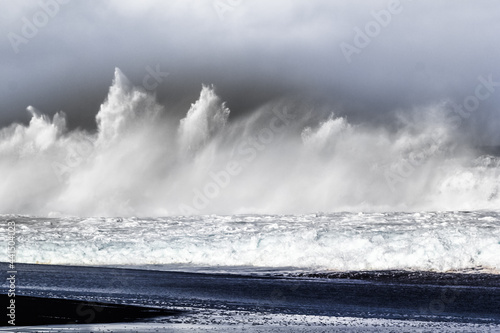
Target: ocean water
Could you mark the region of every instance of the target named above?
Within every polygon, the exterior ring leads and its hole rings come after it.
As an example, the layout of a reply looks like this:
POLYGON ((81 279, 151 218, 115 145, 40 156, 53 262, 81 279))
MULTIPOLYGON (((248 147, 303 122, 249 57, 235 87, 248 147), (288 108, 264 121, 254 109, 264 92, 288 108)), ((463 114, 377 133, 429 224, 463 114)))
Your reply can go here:
MULTIPOLYGON (((1 220, 15 222, 17 244, 16 249, 16 260, 22 263, 62 265, 120 266, 170 270, 224 272, 261 274, 265 273, 370 271, 379 270, 413 270, 439 272, 453 271, 458 272, 479 271, 497 274, 500 264, 500 211, 474 211, 470 212, 370 213, 345 213, 298 215, 225 215, 175 216, 159 218, 43 218, 24 216, 4 215, 1 220)), ((0 232, 7 235, 7 223, 1 223, 0 232)), ((6 240, 2 240, 1 247, 7 248, 6 240)))
MULTIPOLYGON (((163 329, 209 331, 224 327, 259 332, 258 325, 278 331, 282 325, 294 326, 297 331, 332 331, 330 326, 355 331, 468 331, 498 331, 500 294, 497 284, 500 262, 500 159, 496 147, 479 147, 461 128, 462 119, 450 118, 450 105, 445 101, 396 114, 393 127, 353 122, 337 115, 336 110, 293 98, 272 101, 240 117, 231 117, 231 111, 211 86, 203 86, 199 97, 187 111, 169 110, 157 102, 154 94, 133 86, 118 68, 107 97, 96 114, 96 130, 68 129, 62 110, 51 118, 30 105, 27 109, 32 115, 29 125, 15 124, 0 129, 0 172, 4 177, 0 185, 0 233, 15 237, 15 265, 20 268, 18 290, 23 295, 179 307, 191 313, 177 320, 163 319, 134 325, 135 330, 163 329), (460 275, 459 281, 447 279, 449 273, 460 275), (461 298, 448 298, 450 290, 461 298)), ((83 329, 125 331, 132 329, 117 324, 83 329)), ((13 249, 7 238, 1 238, 0 248, 13 249)), ((82 330, 66 324, 60 331, 82 330)))

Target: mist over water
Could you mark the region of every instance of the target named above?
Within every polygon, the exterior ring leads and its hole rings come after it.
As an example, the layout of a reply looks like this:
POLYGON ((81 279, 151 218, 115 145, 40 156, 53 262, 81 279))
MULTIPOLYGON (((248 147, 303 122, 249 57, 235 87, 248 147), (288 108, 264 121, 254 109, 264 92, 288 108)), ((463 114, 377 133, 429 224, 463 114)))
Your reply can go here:
POLYGON ((284 99, 269 102, 244 117, 232 119, 229 110, 211 86, 203 86, 198 100, 193 103, 183 119, 178 119, 157 102, 154 94, 131 84, 120 70, 116 68, 115 77, 107 98, 96 115, 97 133, 80 130, 67 130, 64 112, 59 112, 51 119, 31 106, 27 109, 33 115, 29 125, 13 124, 0 130, 0 172, 5 176, 0 186, 0 213, 11 214, 101 216, 161 216, 177 214, 304 213, 346 211, 394 211, 495 209, 499 207, 500 161, 497 157, 485 154, 469 144, 456 115, 450 116, 449 107, 446 101, 432 105, 423 105, 401 113, 396 128, 377 127, 361 123, 351 124, 348 119, 336 116, 335 110, 307 105, 305 101, 284 99))

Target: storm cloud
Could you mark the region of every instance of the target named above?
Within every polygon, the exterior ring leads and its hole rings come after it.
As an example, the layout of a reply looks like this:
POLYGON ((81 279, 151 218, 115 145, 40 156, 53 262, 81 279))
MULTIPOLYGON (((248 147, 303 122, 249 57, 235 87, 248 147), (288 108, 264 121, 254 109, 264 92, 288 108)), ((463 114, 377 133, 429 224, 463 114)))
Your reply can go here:
POLYGON ((416 107, 446 102, 475 109, 468 115, 467 130, 480 145, 500 145, 499 127, 500 81, 498 32, 500 27, 500 4, 495 1, 357 1, 353 2, 320 0, 306 1, 223 0, 127 1, 118 0, 100 1, 25 0, 21 1, 1 1, 0 30, 2 35, 0 73, 0 123, 2 127, 14 122, 28 123, 30 116, 25 109, 30 104, 50 116, 60 110, 67 113, 69 128, 95 129, 95 116, 105 98, 117 66, 135 84, 153 92, 169 112, 183 114, 196 99, 203 84, 212 84, 230 109, 232 118, 248 113, 268 101, 291 97, 329 108, 355 122, 396 126, 398 115, 416 107), (485 98, 475 98, 477 92, 485 98), (484 80, 491 82, 484 87, 484 80))

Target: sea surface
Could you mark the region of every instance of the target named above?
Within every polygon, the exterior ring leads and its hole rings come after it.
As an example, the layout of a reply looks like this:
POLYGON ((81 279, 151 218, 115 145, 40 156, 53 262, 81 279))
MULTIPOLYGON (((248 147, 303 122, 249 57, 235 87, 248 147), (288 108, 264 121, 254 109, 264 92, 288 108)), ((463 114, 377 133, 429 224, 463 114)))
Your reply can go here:
MULTIPOLYGON (((93 301, 163 307, 185 311, 179 316, 154 318, 132 323, 73 325, 38 327, 37 331, 136 331, 141 332, 168 331, 333 332, 425 332, 432 331, 455 332, 500 332, 500 276, 498 272, 500 261, 500 216, 498 211, 440 212, 344 213, 296 215, 224 215, 178 216, 159 218, 85 218, 67 217, 49 218, 15 215, 2 215, 1 232, 8 235, 8 225, 15 225, 15 263, 18 295, 79 300, 90 306, 82 315, 91 317, 93 301)), ((0 245, 7 250, 8 245, 5 237, 0 245)), ((5 262, 5 275, 9 269, 5 262)))

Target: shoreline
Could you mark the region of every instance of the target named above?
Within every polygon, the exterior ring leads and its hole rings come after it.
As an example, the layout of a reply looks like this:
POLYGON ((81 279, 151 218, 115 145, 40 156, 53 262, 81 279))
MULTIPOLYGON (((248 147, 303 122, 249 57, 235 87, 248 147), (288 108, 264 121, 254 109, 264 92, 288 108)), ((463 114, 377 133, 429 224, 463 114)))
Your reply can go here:
MULTIPOLYGON (((497 269, 475 268, 464 270, 433 271, 404 269, 370 270, 353 270, 349 271, 308 269, 293 267, 261 267, 239 266, 218 266, 210 267, 202 266, 178 265, 174 264, 166 265, 79 265, 40 263, 15 263, 20 266, 30 267, 46 267, 50 270, 59 267, 72 267, 86 269, 93 269, 128 270, 150 272, 157 272, 210 275, 226 275, 236 277, 271 278, 324 279, 353 280, 380 282, 395 282, 413 284, 452 285, 475 286, 500 286, 500 273, 497 269)), ((9 264, 0 260, 0 266, 9 264)))
MULTIPOLYGON (((500 330, 500 287, 497 275, 414 274, 390 272, 352 273, 328 277, 252 276, 244 275, 162 271, 103 267, 18 264, 19 287, 16 296, 16 321, 20 326, 22 317, 31 316, 30 304, 21 304, 22 299, 38 302, 37 309, 42 309, 50 317, 60 317, 64 320, 59 324, 52 321, 49 326, 56 325, 58 331, 84 331, 99 321, 92 321, 90 326, 84 321, 97 318, 101 313, 105 315, 98 327, 104 332, 112 327, 112 331, 119 331, 131 323, 145 331, 168 327, 173 331, 179 330, 214 331, 221 327, 247 328, 251 332, 263 331, 272 326, 276 331, 282 324, 294 327, 292 331, 311 332, 322 332, 332 325, 340 325, 348 331, 384 332, 390 327, 410 328, 418 324, 420 328, 439 328, 442 332, 469 331, 500 330), (122 309, 126 309, 127 315, 116 316, 122 309), (96 311, 101 307, 108 309, 108 313, 96 311), (83 324, 71 324, 78 321, 83 324), (67 315, 60 315, 59 310, 67 315)), ((42 320, 31 324, 42 325, 42 320)))
POLYGON ((16 267, 18 271, 18 294, 26 296, 41 297, 60 297, 70 299, 81 299, 93 302, 105 302, 109 299, 118 299, 118 303, 126 303, 147 306, 184 306, 208 302, 209 306, 220 303, 235 302, 250 305, 261 305, 272 309, 280 306, 296 308, 298 312, 314 314, 328 314, 332 308, 342 312, 346 304, 351 308, 360 308, 360 314, 365 312, 364 307, 398 307, 404 310, 407 307, 417 314, 419 307, 415 303, 426 304, 439 297, 442 290, 455 290, 462 294, 447 309, 460 304, 461 312, 475 305, 479 309, 484 309, 488 314, 494 304, 500 303, 500 276, 488 274, 467 274, 387 271, 310 274, 289 276, 280 274, 262 275, 229 274, 151 270, 107 267, 22 264, 17 263, 16 267), (493 297, 489 302, 478 302, 477 297, 493 297), (403 297, 400 292, 405 292, 407 296, 403 297))

